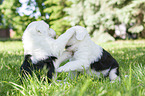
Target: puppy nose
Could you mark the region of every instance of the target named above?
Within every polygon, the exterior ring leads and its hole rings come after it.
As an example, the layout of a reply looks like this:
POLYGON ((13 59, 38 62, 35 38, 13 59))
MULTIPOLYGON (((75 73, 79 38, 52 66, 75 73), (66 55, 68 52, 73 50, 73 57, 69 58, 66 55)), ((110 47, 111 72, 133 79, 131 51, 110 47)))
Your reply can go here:
POLYGON ((72 46, 70 45, 66 45, 65 48, 66 49, 72 46))

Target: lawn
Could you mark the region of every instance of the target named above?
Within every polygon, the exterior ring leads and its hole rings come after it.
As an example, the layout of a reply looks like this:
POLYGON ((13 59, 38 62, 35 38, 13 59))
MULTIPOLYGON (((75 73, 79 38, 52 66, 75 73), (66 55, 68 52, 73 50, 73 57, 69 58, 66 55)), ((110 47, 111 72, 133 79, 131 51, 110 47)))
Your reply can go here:
POLYGON ((120 41, 104 43, 98 44, 101 46, 112 54, 112 55, 118 62, 120 66, 120 72, 121 82, 116 81, 115 83, 110 83, 109 78, 102 78, 100 79, 91 77, 91 76, 80 74, 77 79, 72 80, 69 78, 66 79, 66 82, 62 82, 67 76, 68 78, 68 73, 63 73, 59 74, 59 79, 63 80, 59 82, 54 82, 50 84, 46 82, 39 81, 36 77, 32 78, 31 77, 28 81, 24 81, 24 84, 21 84, 20 79, 19 69, 22 63, 24 58, 23 53, 23 45, 21 41, 8 41, 4 42, 0 41, 0 96, 24 96, 22 95, 29 96, 145 96, 145 40, 139 40, 131 41, 133 40, 129 40, 125 41, 120 41))

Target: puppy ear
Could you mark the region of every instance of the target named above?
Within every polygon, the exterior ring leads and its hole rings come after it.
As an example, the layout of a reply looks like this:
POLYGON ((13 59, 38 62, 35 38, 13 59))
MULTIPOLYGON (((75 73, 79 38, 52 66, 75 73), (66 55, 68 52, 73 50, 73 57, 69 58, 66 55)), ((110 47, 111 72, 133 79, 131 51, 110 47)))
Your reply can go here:
POLYGON ((79 40, 83 40, 86 35, 87 35, 87 31, 85 30, 76 30, 76 39, 79 40))

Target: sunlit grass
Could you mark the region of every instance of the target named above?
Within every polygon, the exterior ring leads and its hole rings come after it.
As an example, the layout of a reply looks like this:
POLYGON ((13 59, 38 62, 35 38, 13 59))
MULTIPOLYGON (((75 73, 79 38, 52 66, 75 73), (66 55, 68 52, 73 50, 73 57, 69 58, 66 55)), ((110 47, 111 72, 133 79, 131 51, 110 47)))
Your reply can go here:
POLYGON ((145 96, 145 40, 137 40, 135 41, 121 41, 111 42, 100 44, 103 48, 110 52, 113 56, 119 63, 120 67, 120 70, 121 82, 110 83, 109 78, 104 79, 104 78, 100 79, 91 77, 92 76, 84 75, 80 74, 77 79, 72 80, 69 78, 67 78, 64 83, 64 78, 68 77, 68 73, 63 73, 58 76, 63 81, 57 81, 53 82, 50 84, 41 80, 39 81, 35 76, 27 81, 24 81, 21 85, 19 70, 24 58, 23 53, 23 46, 21 42, 21 41, 4 42, 0 42, 0 95, 3 96, 24 96, 22 95, 29 96, 60 96, 145 96))

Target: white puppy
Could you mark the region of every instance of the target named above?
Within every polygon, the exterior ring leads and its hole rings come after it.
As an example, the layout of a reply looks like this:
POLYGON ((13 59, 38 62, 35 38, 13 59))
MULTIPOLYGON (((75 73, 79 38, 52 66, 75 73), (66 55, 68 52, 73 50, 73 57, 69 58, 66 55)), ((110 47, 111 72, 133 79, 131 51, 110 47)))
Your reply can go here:
POLYGON ((24 49, 24 54, 31 54, 32 56, 31 58, 33 63, 34 63, 43 59, 46 59, 48 55, 49 56, 55 56, 57 57, 61 55, 64 50, 66 44, 70 38, 74 34, 74 30, 72 29, 69 30, 60 36, 56 40, 53 38, 55 35, 55 31, 53 29, 49 28, 49 25, 43 21, 35 21, 31 23, 30 23, 26 29, 24 33, 22 38, 24 46, 23 45, 24 49))
MULTIPOLYGON (((30 73, 28 74, 32 75, 32 70, 36 70, 43 69, 44 66, 46 66, 49 70, 47 74, 48 77, 51 78, 52 78, 52 73, 54 73, 54 71, 55 65, 53 64, 56 58, 60 58, 58 57, 61 56, 68 41, 71 38, 75 31, 76 30, 75 27, 72 28, 68 30, 63 34, 56 39, 53 38, 55 35, 56 34, 54 30, 50 28, 49 29, 49 25, 43 21, 35 21, 31 23, 30 23, 26 29, 23 35, 22 39, 24 46, 23 44, 24 50, 24 54, 25 58, 23 63, 20 69, 23 77, 25 75, 23 74, 30 73), (32 65, 34 66, 31 66, 32 65)), ((69 52, 64 52, 67 53, 69 52)))
POLYGON ((69 41, 67 44, 67 51, 71 51, 73 53, 73 57, 72 55, 70 62, 66 63, 65 65, 60 67, 57 70, 56 68, 56 72, 62 72, 76 71, 84 71, 84 68, 88 74, 92 75, 94 74, 98 76, 98 78, 101 72, 105 77, 108 76, 109 76, 110 80, 114 80, 118 77, 119 73, 119 66, 116 60, 106 51, 103 48, 96 44, 92 41, 91 41, 90 37, 85 28, 80 26, 76 26, 78 30, 69 41))

